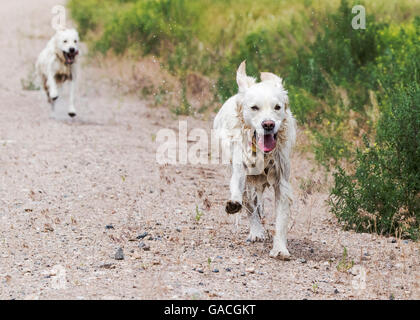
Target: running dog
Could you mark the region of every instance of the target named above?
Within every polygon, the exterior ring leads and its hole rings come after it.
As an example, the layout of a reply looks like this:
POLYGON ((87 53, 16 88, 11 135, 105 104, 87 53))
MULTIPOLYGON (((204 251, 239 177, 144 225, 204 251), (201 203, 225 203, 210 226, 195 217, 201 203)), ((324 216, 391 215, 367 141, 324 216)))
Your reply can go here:
POLYGON ((238 212, 244 207, 248 214, 250 225, 249 241, 261 241, 265 239, 266 233, 261 221, 263 214, 263 192, 267 187, 272 186, 275 192, 275 203, 276 225, 272 249, 270 253, 270 257, 278 257, 286 260, 290 258, 290 254, 287 248, 287 241, 288 221, 292 199, 292 189, 289 181, 290 175, 290 154, 296 138, 296 122, 290 110, 287 91, 284 89, 281 78, 274 74, 265 72, 261 73, 261 82, 257 83, 255 79, 246 75, 246 66, 245 61, 238 67, 236 80, 239 88, 239 93, 228 99, 222 107, 214 120, 214 129, 221 142, 223 151, 228 153, 232 168, 232 174, 230 182, 230 198, 225 207, 227 214, 233 214, 238 212))
POLYGON ((39 81, 47 96, 48 101, 51 105, 53 112, 55 102, 59 96, 59 89, 65 81, 70 81, 70 98, 68 110, 68 114, 71 118, 76 116, 76 110, 74 104, 78 64, 76 59, 79 52, 79 37, 78 32, 74 29, 63 29, 57 31, 55 35, 51 38, 46 47, 39 55, 36 65, 36 70, 39 81))

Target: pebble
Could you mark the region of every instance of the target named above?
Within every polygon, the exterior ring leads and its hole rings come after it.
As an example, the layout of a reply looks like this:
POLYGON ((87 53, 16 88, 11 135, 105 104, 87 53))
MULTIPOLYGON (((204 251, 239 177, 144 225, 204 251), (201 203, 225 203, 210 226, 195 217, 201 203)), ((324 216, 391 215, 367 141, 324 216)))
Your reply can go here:
POLYGON ((298 259, 298 263, 299 262, 303 264, 307 262, 306 259, 302 258, 298 259))
POLYGON ((144 243, 145 242, 140 242, 138 246, 140 248, 144 250, 145 251, 150 251, 150 246, 144 243))
POLYGON ((338 289, 335 288, 334 290, 334 294, 338 294, 339 293, 338 289))
POLYGON ((251 267, 248 268, 247 267, 245 271, 249 273, 254 273, 255 272, 255 268, 251 267))
POLYGON ((392 239, 391 242, 392 243, 396 243, 397 242, 396 239, 392 239))
POLYGON ((217 268, 213 270, 213 273, 219 273, 219 268, 218 270, 217 268))
POLYGON ((231 272, 233 270, 230 268, 226 268, 225 269, 227 272, 231 272))
POLYGON ((149 234, 147 232, 143 232, 143 233, 137 236, 137 240, 138 238, 139 240, 144 238, 149 234))
POLYGON ((360 270, 358 266, 354 266, 348 270, 348 274, 349 273, 354 276, 356 276, 360 274, 360 270))
POLYGON ((176 229, 177 232, 181 232, 181 229, 177 228, 176 229))
POLYGON ((184 293, 190 296, 191 296, 196 299, 200 297, 201 295, 201 291, 199 289, 193 288, 186 288, 185 290, 184 288, 184 293))
POLYGON ((135 251, 134 250, 132 257, 134 259, 141 259, 141 256, 139 252, 135 251))
POLYGON ((114 229, 114 226, 112 225, 107 225, 106 224, 105 229, 109 230, 110 229, 114 229))
POLYGON ((239 275, 243 276, 246 276, 246 273, 243 272, 239 275))
POLYGON ((201 269, 197 269, 197 272, 202 274, 203 273, 205 272, 201 269))
POLYGON ((124 255, 123 250, 122 248, 118 248, 118 249, 115 254, 115 260, 124 260, 124 255))

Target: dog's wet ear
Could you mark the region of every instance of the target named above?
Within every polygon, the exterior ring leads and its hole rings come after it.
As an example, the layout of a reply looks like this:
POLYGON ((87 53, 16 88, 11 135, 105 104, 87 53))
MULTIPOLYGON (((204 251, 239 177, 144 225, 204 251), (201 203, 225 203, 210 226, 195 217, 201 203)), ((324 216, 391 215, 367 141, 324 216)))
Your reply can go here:
POLYGON ((240 65, 237 71, 237 75, 236 77, 239 90, 239 92, 243 92, 245 91, 254 84, 255 84, 255 79, 246 75, 246 61, 243 61, 240 65))
POLYGON ((272 73, 268 72, 261 72, 260 76, 262 81, 273 81, 277 86, 281 87, 283 86, 282 81, 284 80, 278 76, 272 73))
POLYGON ((285 108, 286 110, 290 109, 289 100, 288 96, 287 98, 286 96, 285 104, 285 108))

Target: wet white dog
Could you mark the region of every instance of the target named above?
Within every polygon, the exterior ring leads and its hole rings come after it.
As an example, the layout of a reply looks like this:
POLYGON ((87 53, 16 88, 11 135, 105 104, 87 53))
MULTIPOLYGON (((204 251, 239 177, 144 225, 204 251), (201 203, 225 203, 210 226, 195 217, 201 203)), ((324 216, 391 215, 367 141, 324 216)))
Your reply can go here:
POLYGON ((51 105, 53 112, 55 102, 59 96, 59 90, 64 82, 70 81, 70 92, 69 97, 68 115, 72 117, 76 116, 76 110, 74 104, 78 68, 76 59, 79 52, 79 35, 75 29, 64 29, 56 32, 56 34, 51 38, 46 47, 39 55, 36 65, 36 70, 39 81, 47 96, 48 101, 51 105))
POLYGON ((288 259, 290 255, 287 246, 288 221, 292 196, 292 190, 289 182, 290 170, 290 153, 295 142, 296 132, 296 122, 289 108, 287 92, 282 85, 282 79, 274 74, 265 72, 261 73, 261 82, 257 84, 255 79, 247 76, 245 62, 242 62, 237 72, 237 82, 239 89, 239 93, 227 100, 218 113, 214 121, 214 128, 222 144, 223 151, 228 154, 232 164, 232 176, 230 182, 230 199, 226 205, 226 212, 230 214, 238 212, 244 207, 248 213, 250 225, 249 241, 261 241, 265 239, 266 233, 261 221, 263 213, 263 192, 268 186, 273 186, 275 194, 276 231, 270 256, 288 259))

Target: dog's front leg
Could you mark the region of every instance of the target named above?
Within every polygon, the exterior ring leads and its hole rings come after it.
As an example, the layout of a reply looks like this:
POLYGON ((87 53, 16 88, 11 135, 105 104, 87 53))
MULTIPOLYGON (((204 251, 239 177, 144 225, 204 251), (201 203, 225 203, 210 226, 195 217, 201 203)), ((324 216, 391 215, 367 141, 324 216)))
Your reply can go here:
POLYGON ((261 218, 263 213, 263 200, 262 195, 265 187, 256 188, 254 187, 250 187, 246 189, 245 206, 248 211, 248 215, 250 226, 250 230, 249 235, 247 241, 253 242, 258 241, 262 241, 266 238, 265 235, 265 230, 261 222, 261 218))
POLYGON ((242 156, 241 150, 239 145, 235 144, 233 149, 232 162, 232 176, 230 182, 230 190, 231 196, 229 200, 226 205, 226 212, 231 215, 240 211, 242 207, 242 202, 246 177, 246 173, 243 165, 242 156))
POLYGON ((288 181, 282 180, 275 188, 275 204, 276 222, 275 235, 273 241, 273 248, 270 252, 270 257, 279 257, 287 261, 290 257, 290 254, 287 248, 287 240, 288 222, 290 213, 291 193, 291 187, 288 181))
POLYGON ((52 70, 49 70, 47 77, 47 84, 49 96, 50 102, 51 100, 52 107, 54 107, 54 103, 58 98, 58 89, 57 84, 54 78, 54 74, 52 70))
POLYGON ((75 70, 72 73, 72 75, 70 83, 70 95, 69 93, 70 99, 69 104, 68 115, 71 117, 75 117, 76 115, 76 110, 74 104, 75 98, 76 84, 77 78, 77 74, 75 70))

